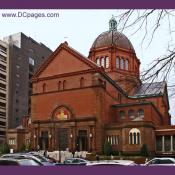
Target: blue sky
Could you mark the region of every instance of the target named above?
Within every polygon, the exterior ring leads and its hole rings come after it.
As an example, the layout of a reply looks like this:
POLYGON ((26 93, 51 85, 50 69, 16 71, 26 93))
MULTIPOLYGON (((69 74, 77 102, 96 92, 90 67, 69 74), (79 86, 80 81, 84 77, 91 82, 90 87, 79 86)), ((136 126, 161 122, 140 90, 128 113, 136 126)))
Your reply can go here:
MULTIPOLYGON (((36 41, 41 42, 46 45, 54 51, 59 45, 61 42, 68 41, 69 45, 80 52, 86 56, 88 56, 88 53, 91 46, 96 37, 101 33, 109 29, 108 23, 112 15, 117 15, 119 11, 117 10, 0 10, 0 39, 11 34, 15 33, 22 32, 31 37, 35 39, 36 41), (9 12, 16 13, 20 12, 33 13, 43 13, 46 15, 49 13, 59 13, 59 17, 48 17, 34 18, 32 17, 28 18, 24 17, 4 18, 2 16, 3 13, 11 13, 9 12)), ((157 31, 158 32, 150 46, 147 49, 146 46, 141 46, 141 37, 142 33, 140 32, 134 35, 130 35, 131 31, 126 31, 125 35, 129 38, 133 45, 135 49, 137 56, 141 62, 141 69, 148 68, 150 63, 156 58, 161 55, 164 55, 167 48, 167 41, 175 37, 175 33, 168 37, 168 32, 164 26, 157 31)), ((175 100, 170 98, 170 112, 173 117, 174 115, 173 123, 175 123, 175 100)))

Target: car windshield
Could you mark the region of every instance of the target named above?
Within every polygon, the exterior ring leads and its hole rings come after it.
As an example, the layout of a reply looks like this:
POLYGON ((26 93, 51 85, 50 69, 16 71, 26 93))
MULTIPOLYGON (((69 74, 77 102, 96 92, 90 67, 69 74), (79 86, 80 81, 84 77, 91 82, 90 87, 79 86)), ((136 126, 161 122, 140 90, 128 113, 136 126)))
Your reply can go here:
POLYGON ((34 156, 39 159, 40 159, 41 162, 48 162, 48 159, 47 158, 40 156, 42 155, 37 154, 33 154, 33 156, 34 156))
POLYGON ((39 166, 41 165, 33 160, 27 159, 23 159, 25 160, 20 160, 19 163, 20 165, 25 166, 39 166))

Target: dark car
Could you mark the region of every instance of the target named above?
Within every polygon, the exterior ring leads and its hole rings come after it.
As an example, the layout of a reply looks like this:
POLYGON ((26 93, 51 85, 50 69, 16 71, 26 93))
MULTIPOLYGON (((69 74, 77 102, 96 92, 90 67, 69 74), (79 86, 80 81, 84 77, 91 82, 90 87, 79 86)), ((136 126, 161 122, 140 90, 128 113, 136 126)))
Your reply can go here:
POLYGON ((20 159, 6 158, 0 158, 0 166, 42 166, 42 164, 35 161, 31 159, 22 158, 20 159))
POLYGON ((55 162, 57 161, 52 158, 46 157, 43 155, 37 152, 29 152, 28 154, 32 155, 39 159, 43 164, 47 166, 51 166, 55 164, 53 163, 57 163, 55 162))
POLYGON ((54 164, 49 162, 47 159, 42 156, 41 157, 38 153, 38 155, 34 154, 36 155, 29 153, 17 153, 13 154, 6 154, 0 157, 5 158, 11 158, 15 159, 24 158, 29 158, 39 163, 40 163, 45 166, 53 166, 54 164))

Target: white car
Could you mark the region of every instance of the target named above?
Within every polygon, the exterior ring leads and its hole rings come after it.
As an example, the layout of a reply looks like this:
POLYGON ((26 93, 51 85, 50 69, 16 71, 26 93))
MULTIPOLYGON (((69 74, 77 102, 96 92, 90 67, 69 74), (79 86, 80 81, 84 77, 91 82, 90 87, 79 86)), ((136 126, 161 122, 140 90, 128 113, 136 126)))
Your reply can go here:
POLYGON ((173 158, 164 157, 162 158, 154 158, 144 164, 144 166, 175 166, 175 159, 173 158))
POLYGON ((110 166, 133 166, 137 165, 134 161, 126 160, 101 160, 99 161, 92 161, 86 164, 86 166, 107 166, 105 165, 110 166))

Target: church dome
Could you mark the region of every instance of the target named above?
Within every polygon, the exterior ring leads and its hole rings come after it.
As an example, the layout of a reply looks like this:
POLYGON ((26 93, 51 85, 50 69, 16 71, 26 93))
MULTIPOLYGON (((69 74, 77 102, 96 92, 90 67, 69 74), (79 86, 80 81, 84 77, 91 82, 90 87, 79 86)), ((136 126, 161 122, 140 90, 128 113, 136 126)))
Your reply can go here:
POLYGON ((92 48, 96 48, 107 47, 111 46, 113 44, 120 48, 121 48, 135 52, 133 47, 131 43, 127 37, 123 34, 119 32, 116 30, 110 30, 105 32, 104 32, 97 37, 94 42, 92 46, 92 48))
POLYGON ((128 50, 135 52, 134 48, 131 43, 129 39, 123 34, 117 31, 117 24, 116 20, 112 17, 112 18, 109 22, 109 30, 100 34, 95 40, 91 48, 94 49, 104 47, 108 47, 112 45, 112 44, 115 45, 120 48, 128 50))

